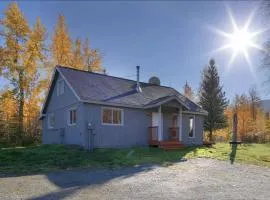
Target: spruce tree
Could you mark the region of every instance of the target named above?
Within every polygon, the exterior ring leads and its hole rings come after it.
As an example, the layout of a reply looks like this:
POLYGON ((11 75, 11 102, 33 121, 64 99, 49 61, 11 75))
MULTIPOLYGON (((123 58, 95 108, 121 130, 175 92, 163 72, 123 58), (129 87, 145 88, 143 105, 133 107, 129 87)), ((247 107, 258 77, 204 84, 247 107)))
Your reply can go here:
POLYGON ((203 109, 207 111, 208 115, 205 119, 204 123, 204 127, 206 131, 209 131, 209 138, 211 142, 212 140, 213 131, 222 127, 226 126, 226 119, 224 113, 224 111, 228 104, 228 102, 225 96, 225 92, 223 92, 223 88, 220 84, 220 80, 217 69, 215 65, 215 60, 211 59, 208 66, 203 70, 199 96, 200 101, 199 102, 203 109))

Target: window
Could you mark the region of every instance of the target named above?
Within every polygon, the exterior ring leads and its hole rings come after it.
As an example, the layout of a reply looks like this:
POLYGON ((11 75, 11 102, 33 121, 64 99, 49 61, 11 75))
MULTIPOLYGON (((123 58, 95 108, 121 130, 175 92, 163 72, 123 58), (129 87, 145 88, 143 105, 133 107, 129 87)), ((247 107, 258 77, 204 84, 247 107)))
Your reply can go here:
POLYGON ((64 80, 59 80, 57 83, 57 96, 59 96, 63 94, 64 94, 64 89, 65 87, 64 80))
POLYGON ((189 137, 194 137, 194 119, 195 118, 191 117, 189 119, 189 137))
POLYGON ((55 127, 55 116, 52 112, 51 114, 48 114, 48 128, 51 129, 55 127))
POLYGON ((109 125, 123 125, 123 111, 122 109, 114 108, 103 108, 102 111, 102 124, 109 125))
POLYGON ((76 109, 73 108, 69 110, 68 121, 68 125, 76 125, 77 118, 76 115, 76 109))

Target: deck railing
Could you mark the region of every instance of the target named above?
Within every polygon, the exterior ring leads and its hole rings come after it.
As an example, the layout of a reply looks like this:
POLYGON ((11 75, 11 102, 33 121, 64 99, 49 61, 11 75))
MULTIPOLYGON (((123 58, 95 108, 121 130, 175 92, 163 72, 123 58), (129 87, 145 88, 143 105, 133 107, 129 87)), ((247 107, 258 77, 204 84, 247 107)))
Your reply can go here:
POLYGON ((169 139, 170 140, 177 140, 178 142, 179 138, 179 127, 170 127, 169 130, 169 135, 168 133, 169 139))
POLYGON ((150 126, 152 127, 148 127, 149 135, 149 145, 158 145, 158 126, 150 126))

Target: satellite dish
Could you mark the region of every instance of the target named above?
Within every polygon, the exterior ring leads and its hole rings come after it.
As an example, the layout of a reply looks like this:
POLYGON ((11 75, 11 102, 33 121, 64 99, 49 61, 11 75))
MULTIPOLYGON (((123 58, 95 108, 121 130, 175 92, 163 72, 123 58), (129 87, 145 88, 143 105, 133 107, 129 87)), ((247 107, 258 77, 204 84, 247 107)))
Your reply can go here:
POLYGON ((155 85, 160 85, 160 79, 158 77, 154 76, 149 79, 149 83, 155 85))

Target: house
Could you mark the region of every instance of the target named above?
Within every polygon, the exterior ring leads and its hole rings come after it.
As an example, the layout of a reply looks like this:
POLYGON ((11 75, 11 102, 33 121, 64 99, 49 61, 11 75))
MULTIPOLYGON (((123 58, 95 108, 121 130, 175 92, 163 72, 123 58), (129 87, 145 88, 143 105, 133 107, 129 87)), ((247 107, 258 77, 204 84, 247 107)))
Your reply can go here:
POLYGON ((160 81, 157 77, 152 77, 149 83, 139 82, 139 67, 137 67, 137 81, 96 73, 88 72, 61 66, 56 66, 48 93, 41 112, 42 128, 43 129, 42 140, 44 144, 51 144, 56 143, 80 145, 87 149, 96 148, 109 148, 128 147, 137 145, 141 146, 154 145, 166 145, 166 142, 175 147, 182 145, 203 145, 203 121, 207 113, 206 111, 171 87, 161 86, 160 81))

